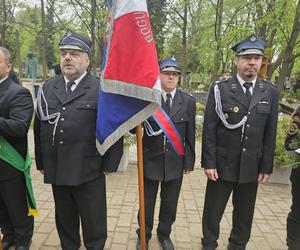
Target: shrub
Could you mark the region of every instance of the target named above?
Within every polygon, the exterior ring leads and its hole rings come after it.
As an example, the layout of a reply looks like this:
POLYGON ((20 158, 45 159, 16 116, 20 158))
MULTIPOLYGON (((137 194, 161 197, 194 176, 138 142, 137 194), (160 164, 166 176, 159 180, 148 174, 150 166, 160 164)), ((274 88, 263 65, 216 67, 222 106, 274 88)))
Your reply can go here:
POLYGON ((199 102, 197 102, 196 105, 196 110, 197 114, 204 114, 205 109, 205 105, 199 102))

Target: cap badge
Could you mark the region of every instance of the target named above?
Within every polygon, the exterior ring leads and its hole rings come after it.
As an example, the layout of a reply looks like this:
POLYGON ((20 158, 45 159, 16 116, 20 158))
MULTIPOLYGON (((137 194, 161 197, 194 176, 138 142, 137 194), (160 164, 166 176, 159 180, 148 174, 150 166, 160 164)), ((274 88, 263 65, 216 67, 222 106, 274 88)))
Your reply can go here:
POLYGON ((253 35, 250 37, 250 41, 253 42, 257 40, 256 36, 253 35))

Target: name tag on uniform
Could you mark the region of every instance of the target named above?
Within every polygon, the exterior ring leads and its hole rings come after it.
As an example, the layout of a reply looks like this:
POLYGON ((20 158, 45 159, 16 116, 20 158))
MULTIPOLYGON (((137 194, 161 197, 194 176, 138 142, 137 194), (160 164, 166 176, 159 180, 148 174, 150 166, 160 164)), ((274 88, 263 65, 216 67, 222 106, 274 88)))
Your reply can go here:
POLYGON ((267 101, 260 101, 259 104, 269 104, 269 102, 267 101))

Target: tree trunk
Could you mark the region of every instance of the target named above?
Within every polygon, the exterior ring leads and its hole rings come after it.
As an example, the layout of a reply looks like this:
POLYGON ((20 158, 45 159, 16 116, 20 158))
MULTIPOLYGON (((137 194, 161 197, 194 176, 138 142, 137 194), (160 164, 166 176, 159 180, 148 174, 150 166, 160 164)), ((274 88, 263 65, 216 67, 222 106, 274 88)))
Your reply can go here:
POLYGON ((6 0, 1 0, 2 4, 1 9, 2 10, 1 13, 2 20, 1 21, 1 34, 0 45, 6 47, 6 31, 7 15, 6 0))
POLYGON ((187 19, 187 11, 188 5, 187 1, 189 0, 185 0, 184 3, 184 9, 182 34, 182 70, 181 74, 182 80, 182 86, 186 86, 187 84, 187 24, 188 26, 187 19))
POLYGON ((47 76, 47 68, 45 46, 46 46, 45 41, 45 21, 44 4, 44 0, 41 0, 41 11, 42 29, 42 62, 42 79, 45 80, 47 76))
POLYGON ((96 47, 95 27, 95 22, 97 6, 96 0, 91 0, 91 13, 90 28, 92 44, 93 44, 91 53, 90 64, 90 68, 92 72, 96 75, 96 57, 95 59, 96 54, 95 51, 96 51, 95 47, 96 47))
POLYGON ((284 83, 286 78, 291 70, 291 65, 292 67, 294 58, 293 56, 293 50, 297 41, 298 35, 299 37, 300 27, 300 0, 298 0, 298 2, 295 14, 292 31, 289 40, 285 49, 282 53, 283 53, 282 60, 282 67, 281 67, 278 80, 280 92, 284 89, 284 83))
POLYGON ((216 18, 215 35, 216 47, 216 51, 214 59, 213 79, 214 81, 218 79, 218 74, 220 66, 221 58, 221 32, 222 26, 223 12, 223 8, 224 4, 223 0, 218 0, 216 8, 216 18))

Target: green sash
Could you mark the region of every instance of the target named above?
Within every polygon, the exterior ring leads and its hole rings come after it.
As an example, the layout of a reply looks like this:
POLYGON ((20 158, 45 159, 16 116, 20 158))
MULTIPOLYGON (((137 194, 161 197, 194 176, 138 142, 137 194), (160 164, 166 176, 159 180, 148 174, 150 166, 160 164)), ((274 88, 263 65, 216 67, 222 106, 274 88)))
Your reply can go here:
POLYGON ((28 208, 28 216, 36 216, 38 215, 38 211, 36 205, 35 198, 34 198, 32 186, 30 174, 30 169, 32 161, 30 156, 29 154, 29 150, 27 150, 26 160, 24 161, 23 157, 1 136, 0 137, 0 158, 11 166, 18 170, 23 172, 25 177, 26 187, 27 204, 28 208))

